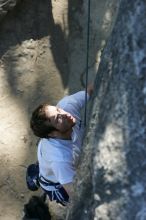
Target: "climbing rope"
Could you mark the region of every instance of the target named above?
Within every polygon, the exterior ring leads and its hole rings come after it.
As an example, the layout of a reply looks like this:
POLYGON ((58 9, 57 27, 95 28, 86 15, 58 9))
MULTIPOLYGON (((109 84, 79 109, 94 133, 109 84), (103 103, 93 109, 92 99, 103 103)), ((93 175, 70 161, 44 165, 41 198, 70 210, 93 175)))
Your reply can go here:
POLYGON ((84 125, 86 128, 87 114, 87 94, 88 78, 88 74, 89 58, 89 46, 90 30, 90 4, 91 6, 90 0, 88 0, 88 9, 87 24, 87 41, 86 56, 86 65, 85 80, 85 104, 84 119, 84 125))

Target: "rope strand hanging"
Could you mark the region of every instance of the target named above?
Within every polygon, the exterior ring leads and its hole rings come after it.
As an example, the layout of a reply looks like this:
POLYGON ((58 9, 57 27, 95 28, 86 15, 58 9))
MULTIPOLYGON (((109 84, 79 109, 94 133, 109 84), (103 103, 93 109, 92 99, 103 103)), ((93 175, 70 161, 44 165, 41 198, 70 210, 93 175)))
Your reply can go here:
POLYGON ((87 48, 86 53, 86 67, 85 82, 85 105, 84 120, 84 125, 86 128, 87 114, 87 94, 88 78, 88 74, 89 58, 89 46, 90 30, 90 8, 91 2, 92 1, 88 0, 88 9, 87 24, 87 46, 86 50, 87 48))

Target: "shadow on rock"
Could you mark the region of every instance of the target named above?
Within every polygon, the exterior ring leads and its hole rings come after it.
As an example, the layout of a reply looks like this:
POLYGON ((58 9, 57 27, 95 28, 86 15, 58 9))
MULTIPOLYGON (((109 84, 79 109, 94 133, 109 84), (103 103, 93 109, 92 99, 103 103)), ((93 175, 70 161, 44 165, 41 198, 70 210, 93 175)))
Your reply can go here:
POLYGON ((51 220, 51 216, 49 210, 49 209, 46 203, 45 204, 46 199, 46 195, 44 193, 43 196, 32 196, 28 202, 24 206, 24 218, 23 216, 22 220, 51 220))

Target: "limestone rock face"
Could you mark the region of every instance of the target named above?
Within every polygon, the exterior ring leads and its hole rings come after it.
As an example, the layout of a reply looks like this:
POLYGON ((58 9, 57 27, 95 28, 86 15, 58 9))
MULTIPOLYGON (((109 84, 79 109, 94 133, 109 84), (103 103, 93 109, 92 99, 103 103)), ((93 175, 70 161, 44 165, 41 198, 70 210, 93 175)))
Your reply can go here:
POLYGON ((139 220, 146 219, 146 163, 146 33, 145 29, 146 25, 146 7, 145 0, 137 0, 133 1, 125 0, 121 0, 116 22, 111 35, 102 55, 100 64, 95 83, 95 91, 92 105, 91 118, 86 139, 76 182, 76 189, 77 193, 73 209, 69 219, 92 220, 139 220))
POLYGON ((0 22, 1 20, 7 13, 7 12, 12 10, 15 6, 18 1, 21 1, 19 0, 0 0, 0 22))

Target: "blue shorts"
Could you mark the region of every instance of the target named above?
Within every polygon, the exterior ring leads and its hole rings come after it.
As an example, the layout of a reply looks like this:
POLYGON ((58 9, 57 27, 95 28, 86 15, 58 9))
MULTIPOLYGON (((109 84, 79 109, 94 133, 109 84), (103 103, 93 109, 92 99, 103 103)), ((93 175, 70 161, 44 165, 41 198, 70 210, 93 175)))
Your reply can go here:
POLYGON ((69 196, 65 190, 61 185, 58 185, 55 190, 49 191, 42 188, 44 191, 48 196, 51 202, 52 201, 57 201, 55 202, 62 204, 60 205, 66 206, 69 202, 69 196))
POLYGON ((47 180, 42 177, 40 177, 39 180, 40 184, 41 183, 40 185, 43 190, 48 196, 51 202, 52 201, 57 201, 55 202, 62 204, 60 205, 66 206, 69 202, 69 196, 65 189, 63 187, 60 183, 54 183, 50 181, 47 180), (43 188, 43 184, 44 186, 48 186, 48 189, 50 186, 50 190, 47 190, 43 188), (44 179, 42 181, 42 178, 44 179))

